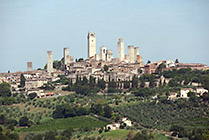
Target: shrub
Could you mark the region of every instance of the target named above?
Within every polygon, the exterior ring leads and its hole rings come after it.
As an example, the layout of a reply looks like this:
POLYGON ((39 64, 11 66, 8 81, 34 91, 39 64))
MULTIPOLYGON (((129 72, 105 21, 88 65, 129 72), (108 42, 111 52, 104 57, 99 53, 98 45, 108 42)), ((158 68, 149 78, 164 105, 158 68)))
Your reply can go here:
POLYGON ((19 121, 19 126, 28 126, 29 122, 29 119, 25 116, 23 117, 21 117, 19 121))
POLYGON ((74 131, 70 128, 66 129, 60 134, 63 136, 68 137, 66 138, 70 139, 72 135, 72 131, 74 131))

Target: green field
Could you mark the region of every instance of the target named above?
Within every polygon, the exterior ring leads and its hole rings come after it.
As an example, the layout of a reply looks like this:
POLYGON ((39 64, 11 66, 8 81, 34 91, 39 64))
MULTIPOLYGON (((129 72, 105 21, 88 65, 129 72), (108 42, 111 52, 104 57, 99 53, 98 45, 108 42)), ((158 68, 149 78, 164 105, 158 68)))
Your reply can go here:
POLYGON ((169 138, 162 134, 158 133, 154 133, 156 132, 152 133, 153 139, 154 140, 171 140, 169 138))
MULTIPOLYGON (((105 132, 103 131, 100 135, 98 131, 87 132, 83 133, 79 133, 75 134, 73 138, 71 139, 78 139, 78 137, 83 138, 81 139, 93 138, 97 138, 99 137, 103 139, 119 140, 126 140, 128 134, 130 130, 120 129, 119 130, 115 130, 107 132, 105 132)), ((134 136, 137 132, 138 131, 134 131, 134 136)))
MULTIPOLYGON (((106 133, 104 133, 101 135, 105 138, 110 139, 121 140, 125 140, 126 139, 128 134, 130 130, 120 129, 121 130, 110 131, 106 133)), ((134 136, 137 132, 138 131, 134 131, 134 136)))
POLYGON ((22 128, 16 131, 21 132, 40 131, 58 130, 63 130, 67 128, 80 129, 85 128, 89 129, 94 128, 98 128, 103 127, 108 123, 99 120, 90 116, 81 116, 77 117, 61 119, 56 119, 47 121, 38 125, 33 125, 32 127, 26 128, 22 128))
MULTIPOLYGON (((93 138, 92 139, 100 138, 110 140, 108 139, 115 140, 126 140, 128 135, 130 131, 131 130, 122 129, 118 129, 120 130, 115 130, 107 132, 105 132, 103 131, 100 135, 98 131, 86 132, 82 133, 78 133, 74 134, 73 138, 71 139, 75 140, 80 138, 82 139, 86 139, 91 138, 89 139, 93 138)), ((169 140, 169 138, 163 135, 164 134, 156 133, 152 133, 153 139, 154 140, 169 140)), ((134 136, 138 131, 136 130, 134 130, 133 132, 134 136)))

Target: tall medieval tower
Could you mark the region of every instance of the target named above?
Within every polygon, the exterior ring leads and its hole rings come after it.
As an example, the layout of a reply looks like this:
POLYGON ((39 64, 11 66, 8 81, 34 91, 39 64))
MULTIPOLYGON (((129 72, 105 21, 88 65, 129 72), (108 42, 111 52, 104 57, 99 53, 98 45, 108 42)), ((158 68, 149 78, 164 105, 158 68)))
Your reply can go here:
POLYGON ((134 62, 137 62, 137 57, 139 54, 139 47, 135 47, 134 50, 134 62))
POLYGON ((88 32, 88 37, 87 35, 88 43, 88 58, 94 56, 95 58, 96 52, 96 38, 95 33, 92 33, 88 32))
POLYGON ((53 72, 53 60, 52 51, 47 51, 47 72, 49 73, 53 72))
POLYGON ((124 61, 124 43, 122 38, 119 38, 119 40, 117 44, 118 50, 118 58, 121 60, 119 61, 124 61))
POLYGON ((69 52, 69 48, 64 48, 64 65, 66 65, 70 63, 70 57, 69 52))
POLYGON ((135 55, 134 46, 133 45, 129 45, 128 47, 128 51, 129 63, 134 63, 135 61, 134 60, 135 58, 134 53, 135 55))

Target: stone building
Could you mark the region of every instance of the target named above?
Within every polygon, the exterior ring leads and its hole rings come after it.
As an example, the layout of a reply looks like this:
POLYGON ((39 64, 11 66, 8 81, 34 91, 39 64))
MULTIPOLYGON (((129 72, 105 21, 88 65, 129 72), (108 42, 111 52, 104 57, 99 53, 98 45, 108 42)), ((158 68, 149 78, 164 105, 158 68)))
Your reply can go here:
POLYGON ((100 54, 96 54, 95 56, 95 60, 98 61, 102 60, 101 59, 100 57, 101 55, 100 54))
POLYGON ((36 89, 42 86, 47 83, 47 80, 45 79, 30 79, 32 80, 28 79, 30 80, 26 80, 25 84, 25 88, 28 90, 32 89, 36 89))
POLYGON ((124 51, 124 43, 122 38, 119 38, 119 40, 117 44, 118 54, 118 59, 119 57, 120 61, 124 61, 125 57, 124 59, 125 56, 124 51))
POLYGON ((88 43, 88 57, 95 57, 96 53, 96 38, 95 33, 92 33, 88 32, 88 37, 87 35, 88 43))
POLYGON ((67 69, 70 63, 74 62, 74 57, 72 56, 70 56, 69 52, 69 48, 64 48, 64 68, 67 69))
POLYGON ((107 50, 106 47, 102 46, 101 48, 100 46, 100 60, 105 61, 106 61, 107 50))
POLYGON ((139 54, 139 47, 135 47, 134 50, 134 61, 137 62, 137 57, 139 54))
POLYGON ((52 51, 47 51, 47 71, 48 73, 52 73, 53 71, 53 60, 52 51))
POLYGON ((134 46, 133 45, 129 45, 128 48, 128 56, 129 60, 128 58, 129 62, 130 63, 134 63, 135 61, 135 55, 134 46))
POLYGON ((33 70, 32 66, 32 62, 27 62, 27 71, 32 71, 33 70))
POLYGON ((64 48, 64 65, 66 65, 70 63, 70 59, 69 48, 64 48))
POLYGON ((161 60, 163 61, 158 61, 147 64, 144 66, 145 73, 148 74, 156 73, 158 71, 156 71, 159 65, 163 63, 166 67, 167 68, 175 67, 175 65, 173 61, 171 60, 161 60))
POLYGON ((106 53, 107 57, 106 55, 106 61, 111 61, 113 59, 113 55, 112 50, 107 50, 107 55, 106 53))
POLYGON ((142 56, 141 55, 137 55, 136 63, 137 62, 138 63, 142 63, 142 56))

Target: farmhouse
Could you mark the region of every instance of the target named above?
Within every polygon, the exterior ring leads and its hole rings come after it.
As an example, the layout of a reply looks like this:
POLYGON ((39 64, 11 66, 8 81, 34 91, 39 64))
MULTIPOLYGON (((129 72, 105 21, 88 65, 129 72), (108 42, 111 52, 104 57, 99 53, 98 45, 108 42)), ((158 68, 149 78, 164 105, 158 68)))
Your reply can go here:
POLYGON ((115 123, 111 124, 108 124, 106 127, 107 129, 112 130, 116 130, 120 128, 120 123, 115 123))
POLYGON ((208 90, 203 88, 204 87, 197 87, 195 90, 191 88, 181 88, 180 91, 180 97, 183 98, 188 98, 188 93, 191 92, 195 92, 196 93, 196 97, 197 95, 198 97, 203 95, 203 93, 208 92, 208 90))
POLYGON ((126 118, 122 118, 122 122, 126 124, 126 126, 132 126, 132 122, 126 118))
POLYGON ((119 122, 111 124, 109 124, 105 127, 110 130, 115 130, 120 129, 121 124, 123 124, 123 123, 127 125, 125 126, 132 126, 132 122, 125 117, 126 118, 121 118, 123 119, 119 120, 119 122))
POLYGON ((189 92, 193 92, 195 91, 191 88, 181 88, 180 91, 180 97, 183 98, 188 98, 188 94, 189 92))

